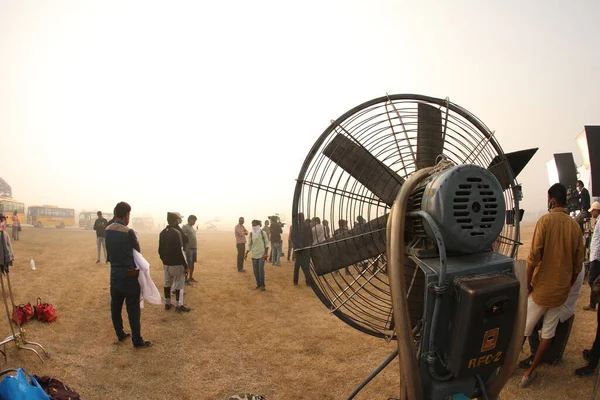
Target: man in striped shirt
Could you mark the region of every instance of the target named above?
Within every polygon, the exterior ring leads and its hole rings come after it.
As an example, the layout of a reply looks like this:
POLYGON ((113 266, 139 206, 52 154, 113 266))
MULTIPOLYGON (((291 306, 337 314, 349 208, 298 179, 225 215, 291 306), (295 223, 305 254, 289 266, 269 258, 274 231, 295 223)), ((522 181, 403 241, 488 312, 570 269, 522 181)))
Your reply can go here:
POLYGON ((238 272, 245 272, 244 267, 243 269, 244 263, 245 250, 246 242, 246 236, 248 235, 248 231, 246 229, 243 225, 245 221, 243 217, 239 217, 239 224, 235 226, 234 231, 236 241, 237 255, 237 268, 238 272))

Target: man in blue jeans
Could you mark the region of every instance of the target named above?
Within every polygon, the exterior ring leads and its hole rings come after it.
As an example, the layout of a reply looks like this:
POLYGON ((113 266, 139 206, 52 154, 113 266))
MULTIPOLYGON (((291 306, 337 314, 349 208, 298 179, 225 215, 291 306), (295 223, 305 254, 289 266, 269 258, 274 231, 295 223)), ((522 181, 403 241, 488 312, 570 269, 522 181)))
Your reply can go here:
POLYGON ((249 236, 249 245, 245 255, 245 259, 249 253, 251 253, 253 269, 257 285, 256 288, 263 291, 265 290, 265 279, 264 264, 268 257, 269 251, 267 234, 261 229, 261 221, 257 220, 252 220, 252 231, 249 236))
POLYGON ((139 273, 134 262, 133 253, 134 249, 140 252, 140 246, 134 231, 128 228, 131 208, 128 203, 120 202, 115 206, 115 222, 106 227, 105 236, 108 255, 111 264, 110 279, 111 311, 112 321, 118 339, 121 343, 131 336, 134 348, 146 348, 151 346, 151 342, 143 340, 141 335, 140 312, 140 287, 138 279, 139 273), (132 333, 126 333, 123 328, 122 308, 125 301, 130 326, 132 333))

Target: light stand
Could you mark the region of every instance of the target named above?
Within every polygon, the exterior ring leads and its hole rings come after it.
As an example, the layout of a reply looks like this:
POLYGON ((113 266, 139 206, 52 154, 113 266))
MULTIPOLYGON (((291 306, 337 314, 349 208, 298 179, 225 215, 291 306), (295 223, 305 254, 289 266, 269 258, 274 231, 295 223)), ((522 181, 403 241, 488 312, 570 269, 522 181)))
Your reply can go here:
POLYGON ((18 349, 28 350, 34 352, 44 363, 44 360, 38 352, 33 348, 26 346, 31 345, 38 346, 43 352, 46 357, 50 357, 48 353, 41 344, 26 340, 25 333, 18 320, 16 321, 17 329, 16 331, 11 321, 11 316, 10 309, 7 298, 4 280, 6 277, 8 292, 13 311, 15 308, 15 304, 13 296, 9 274, 9 272, 3 270, 0 274, 0 282, 5 309, 8 321, 12 334, 0 342, 4 350, 0 350, 3 354, 6 362, 6 343, 13 341, 18 349))

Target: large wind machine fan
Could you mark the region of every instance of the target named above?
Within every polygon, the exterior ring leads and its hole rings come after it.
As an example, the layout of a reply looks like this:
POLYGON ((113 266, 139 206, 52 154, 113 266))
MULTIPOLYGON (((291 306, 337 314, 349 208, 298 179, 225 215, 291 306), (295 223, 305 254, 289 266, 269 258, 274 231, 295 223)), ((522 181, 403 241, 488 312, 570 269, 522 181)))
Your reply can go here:
POLYGON ((520 283, 525 273, 514 265, 519 244, 519 224, 523 211, 518 208, 522 190, 515 178, 538 149, 504 153, 490 130, 475 116, 448 100, 416 95, 389 95, 363 103, 333 121, 312 147, 299 173, 293 203, 293 236, 297 238, 296 255, 309 272, 313 290, 330 311, 352 327, 371 335, 397 341, 398 349, 381 367, 356 389, 351 398, 379 371, 398 354, 400 358, 400 397, 413 400, 486 397, 495 398, 514 369, 524 329, 526 290, 520 283), (310 220, 315 217, 326 220, 324 237, 311 234, 310 220))

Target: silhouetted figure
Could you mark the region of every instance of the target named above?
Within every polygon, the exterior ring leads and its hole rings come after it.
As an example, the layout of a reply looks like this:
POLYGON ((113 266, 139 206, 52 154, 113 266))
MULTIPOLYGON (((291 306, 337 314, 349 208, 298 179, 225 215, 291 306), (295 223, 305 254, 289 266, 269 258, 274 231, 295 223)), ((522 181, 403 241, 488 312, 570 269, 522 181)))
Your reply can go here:
POLYGON ((310 247, 313 239, 311 226, 310 224, 310 220, 306 220, 303 214, 299 213, 295 222, 295 227, 292 231, 293 233, 294 251, 296 255, 294 270, 293 281, 294 285, 298 285, 299 271, 301 268, 305 277, 306 286, 311 284, 311 279, 309 270, 310 254, 310 247))

